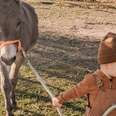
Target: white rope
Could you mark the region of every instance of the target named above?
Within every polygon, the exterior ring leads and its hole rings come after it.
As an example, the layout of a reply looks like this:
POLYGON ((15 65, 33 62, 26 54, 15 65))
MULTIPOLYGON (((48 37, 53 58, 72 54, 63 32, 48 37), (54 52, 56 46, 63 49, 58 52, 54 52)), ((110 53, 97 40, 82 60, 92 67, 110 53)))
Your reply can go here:
POLYGON ((108 114, 112 112, 115 108, 116 110, 116 105, 112 105, 111 107, 107 109, 103 115, 104 116, 108 116, 108 114))
MULTIPOLYGON (((54 96, 50 90, 48 88, 45 82, 40 76, 33 66, 32 65, 28 58, 27 58, 26 54, 24 50, 22 50, 23 54, 27 61, 27 63, 28 65, 35 75, 37 79, 41 84, 44 88, 51 98, 51 100, 54 96)), ((63 116, 63 114, 60 108, 56 108, 59 115, 59 116, 63 116)))

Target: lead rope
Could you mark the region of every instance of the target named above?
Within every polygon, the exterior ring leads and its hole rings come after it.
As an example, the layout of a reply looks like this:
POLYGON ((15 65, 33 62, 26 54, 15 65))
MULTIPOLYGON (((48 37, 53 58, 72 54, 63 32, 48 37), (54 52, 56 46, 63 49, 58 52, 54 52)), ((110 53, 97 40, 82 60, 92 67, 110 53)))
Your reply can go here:
POLYGON ((116 104, 114 105, 113 105, 105 111, 105 113, 101 116, 108 116, 112 111, 116 109, 116 104))
MULTIPOLYGON (((46 91, 49 95, 51 99, 54 97, 54 96, 47 86, 45 82, 41 77, 36 70, 32 65, 25 52, 23 49, 21 49, 24 57, 25 57, 25 58, 27 62, 27 64, 35 75, 37 79, 41 84, 46 91)), ((63 114, 60 108, 57 107, 56 109, 59 115, 59 116, 63 116, 63 114)))

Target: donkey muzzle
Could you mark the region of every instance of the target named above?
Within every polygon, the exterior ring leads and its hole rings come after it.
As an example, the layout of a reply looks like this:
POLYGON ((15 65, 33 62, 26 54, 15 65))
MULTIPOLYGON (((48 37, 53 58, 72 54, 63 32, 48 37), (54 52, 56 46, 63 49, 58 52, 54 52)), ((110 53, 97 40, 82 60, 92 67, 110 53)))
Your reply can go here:
POLYGON ((16 59, 17 49, 15 45, 14 44, 10 44, 10 45, 5 46, 0 49, 0 57, 2 61, 3 62, 7 65, 11 65, 15 60, 16 59))

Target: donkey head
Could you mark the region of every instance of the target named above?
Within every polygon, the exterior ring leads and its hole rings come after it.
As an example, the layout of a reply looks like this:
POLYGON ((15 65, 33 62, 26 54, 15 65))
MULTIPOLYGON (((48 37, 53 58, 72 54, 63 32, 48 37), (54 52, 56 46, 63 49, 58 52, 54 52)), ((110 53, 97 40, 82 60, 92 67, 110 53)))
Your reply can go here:
MULTIPOLYGON (((6 41, 19 39, 21 34, 20 35, 21 29, 21 20, 20 5, 20 0, 0 0, 0 41, 6 41)), ((15 44, 12 44, 5 46, 1 48, 0 49, 0 56, 1 58, 4 63, 9 64, 13 62, 15 60, 17 49, 15 44)))

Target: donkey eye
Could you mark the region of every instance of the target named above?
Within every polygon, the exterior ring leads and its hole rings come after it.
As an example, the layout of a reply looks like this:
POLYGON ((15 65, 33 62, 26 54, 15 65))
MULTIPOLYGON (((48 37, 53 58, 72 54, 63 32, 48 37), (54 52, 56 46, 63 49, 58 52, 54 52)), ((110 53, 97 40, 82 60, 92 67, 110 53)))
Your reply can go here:
POLYGON ((16 30, 18 31, 19 30, 21 25, 21 21, 17 23, 16 26, 16 30))
POLYGON ((18 22, 16 26, 17 27, 19 27, 21 24, 21 22, 18 22))

